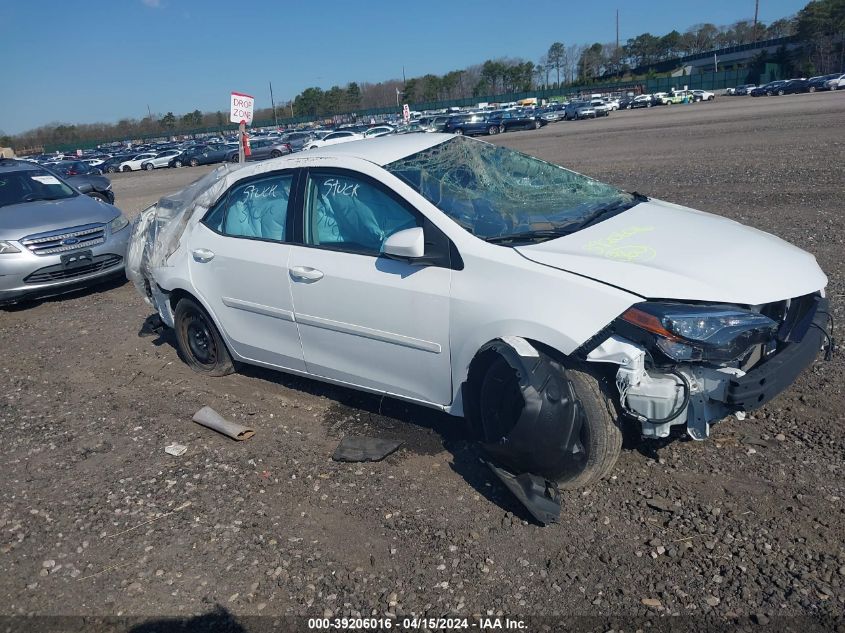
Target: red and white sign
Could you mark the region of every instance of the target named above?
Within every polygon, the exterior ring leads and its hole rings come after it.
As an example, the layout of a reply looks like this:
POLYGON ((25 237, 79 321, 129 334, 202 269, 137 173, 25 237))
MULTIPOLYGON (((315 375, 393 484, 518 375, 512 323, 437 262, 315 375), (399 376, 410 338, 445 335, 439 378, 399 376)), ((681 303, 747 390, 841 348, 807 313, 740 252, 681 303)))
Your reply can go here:
POLYGON ((403 108, 403 119, 406 124, 410 121, 410 112, 409 105, 404 103, 403 108))
POLYGON ((230 121, 234 123, 239 123, 243 122, 250 126, 253 119, 254 101, 254 97, 242 93, 232 92, 231 95, 230 121))

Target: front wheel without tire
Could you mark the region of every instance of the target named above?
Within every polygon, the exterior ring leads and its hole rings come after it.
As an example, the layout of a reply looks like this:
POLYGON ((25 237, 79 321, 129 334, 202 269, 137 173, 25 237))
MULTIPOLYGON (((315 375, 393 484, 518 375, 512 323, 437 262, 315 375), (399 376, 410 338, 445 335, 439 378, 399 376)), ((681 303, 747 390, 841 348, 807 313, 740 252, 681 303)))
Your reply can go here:
MULTIPOLYGON (((583 422, 579 435, 579 452, 571 457, 575 466, 567 474, 556 481, 560 489, 572 489, 584 487, 606 477, 613 468, 621 452, 622 442, 622 429, 614 407, 603 382, 592 374, 578 369, 566 369, 557 361, 547 360, 555 370, 565 374, 583 411, 583 422)), ((481 429, 486 442, 497 441, 510 433, 522 413, 524 403, 516 373, 504 358, 500 357, 492 362, 481 381, 479 392, 479 413, 481 429)))
POLYGON ((177 304, 174 313, 175 334, 179 350, 186 363, 196 372, 211 376, 223 376, 235 371, 231 357, 215 325, 204 309, 191 299, 183 298, 177 304))

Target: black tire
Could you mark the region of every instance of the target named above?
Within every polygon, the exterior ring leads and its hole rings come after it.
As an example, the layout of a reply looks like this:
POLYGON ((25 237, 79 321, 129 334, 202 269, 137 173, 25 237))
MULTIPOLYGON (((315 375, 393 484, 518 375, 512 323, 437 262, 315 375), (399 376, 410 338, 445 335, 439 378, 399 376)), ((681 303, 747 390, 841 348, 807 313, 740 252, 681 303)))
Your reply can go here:
POLYGON ((229 158, 229 162, 234 163, 238 163, 239 161, 239 153, 234 153, 236 154, 232 154, 229 158))
POLYGON ((183 164, 181 160, 175 160, 173 164, 174 167, 176 168, 180 168, 184 165, 183 164))
MULTIPOLYGON (((565 372, 585 413, 585 422, 582 427, 580 439, 587 457, 582 469, 557 482, 559 488, 564 489, 580 488, 596 482, 605 477, 611 472, 621 452, 623 437, 621 423, 603 380, 581 369, 567 368, 555 361, 548 361, 560 372, 565 372)), ((479 424, 485 441, 490 441, 508 434, 521 413, 524 404, 514 370, 503 357, 498 357, 491 363, 481 381, 479 391, 479 424)))
POLYGON ((116 173, 117 171, 117 167, 112 165, 113 166, 109 166, 106 171, 109 173, 116 173))
POLYGON ((271 158, 278 158, 282 156, 283 155, 282 152, 281 152, 277 150, 273 150, 271 153, 271 158))
POLYGON ((190 161, 190 165, 193 167, 195 167, 199 165, 199 163, 198 159, 194 158, 193 157, 190 161))
POLYGON ((148 171, 152 171, 154 169, 154 165, 151 163, 146 163, 143 167, 144 169, 148 171))
POLYGON ((103 194, 95 191, 93 191, 87 194, 87 195, 92 198, 99 200, 106 203, 109 203, 109 199, 103 194))
POLYGON ((463 130, 460 128, 456 128, 453 130, 453 134, 460 136, 464 134, 463 130))
POLYGON ((541 122, 537 120, 538 121, 534 121, 533 128, 536 129, 540 129, 542 126, 541 122))
POLYGON ((128 165, 126 167, 125 165, 122 169, 123 172, 131 172, 132 170, 128 165))
POLYGON ((198 373, 210 376, 223 376, 234 372, 234 366, 230 355, 213 321, 203 308, 192 299, 186 297, 178 301, 174 313, 175 334, 179 350, 183 359, 192 369, 198 373))
POLYGON ((493 125, 492 125, 488 128, 487 133, 489 135, 494 135, 498 134, 499 130, 497 126, 493 125))

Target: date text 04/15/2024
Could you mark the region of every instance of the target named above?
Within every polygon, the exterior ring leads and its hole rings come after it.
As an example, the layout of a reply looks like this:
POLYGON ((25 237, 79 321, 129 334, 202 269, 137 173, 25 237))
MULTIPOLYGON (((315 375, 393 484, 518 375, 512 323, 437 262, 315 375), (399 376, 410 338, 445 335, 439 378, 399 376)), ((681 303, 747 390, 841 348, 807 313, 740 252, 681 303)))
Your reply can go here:
POLYGON ((371 630, 398 629, 415 630, 419 629, 440 630, 451 630, 472 629, 482 631, 505 630, 524 630, 527 626, 523 620, 517 618, 497 617, 465 618, 406 617, 401 618, 308 618, 308 630, 371 630))

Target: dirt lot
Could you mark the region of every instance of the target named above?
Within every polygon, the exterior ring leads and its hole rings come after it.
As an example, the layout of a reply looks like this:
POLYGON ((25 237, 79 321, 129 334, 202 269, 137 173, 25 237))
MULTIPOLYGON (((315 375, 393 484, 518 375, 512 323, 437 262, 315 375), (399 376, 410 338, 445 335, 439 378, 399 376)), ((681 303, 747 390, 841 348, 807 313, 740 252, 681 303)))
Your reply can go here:
MULTIPOLYGON (((460 421, 422 409, 257 369, 215 380, 194 375, 179 359, 170 338, 138 338, 138 329, 151 311, 127 283, 0 312, 0 423, 3 429, 0 501, 0 597, 3 614, 187 616, 223 609, 235 615, 497 614, 512 616, 601 615, 622 623, 680 615, 677 627, 715 616, 723 623, 796 623, 781 616, 812 616, 824 630, 841 629, 845 602, 844 357, 815 364, 789 391, 744 421, 727 419, 706 442, 679 441, 626 447, 612 478, 590 489, 564 494, 561 526, 539 528, 478 461, 478 452, 463 434, 460 421), (339 464, 328 458, 344 433, 368 433, 405 440, 402 450, 378 464, 339 464), (190 422, 192 414, 205 404, 256 429, 256 438, 237 444, 190 422), (189 446, 186 455, 173 458, 162 449, 173 441, 189 446)), ((494 140, 626 188, 730 217, 780 236, 814 253, 830 278, 828 290, 837 324, 845 323, 845 219, 845 94, 818 94, 794 97, 721 99, 714 103, 615 113, 607 120, 558 123, 538 131, 509 133, 494 140)), ((132 214, 208 170, 188 169, 116 175, 117 204, 132 214)))

